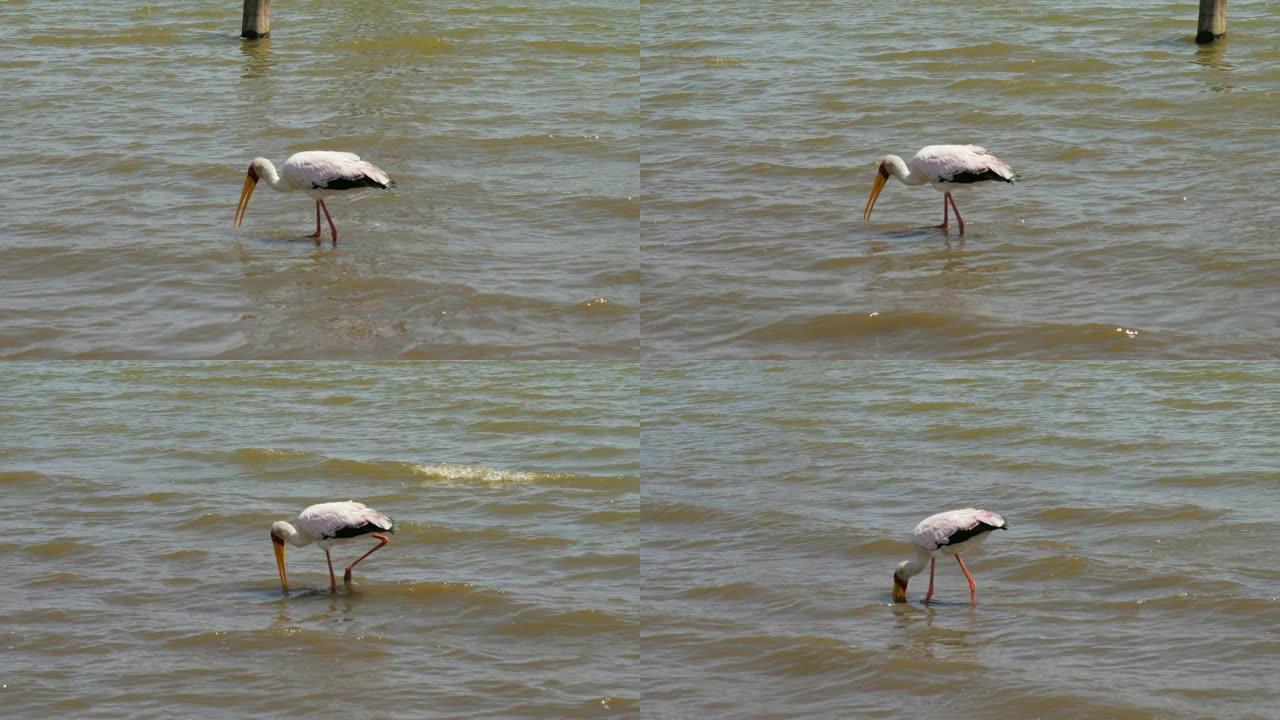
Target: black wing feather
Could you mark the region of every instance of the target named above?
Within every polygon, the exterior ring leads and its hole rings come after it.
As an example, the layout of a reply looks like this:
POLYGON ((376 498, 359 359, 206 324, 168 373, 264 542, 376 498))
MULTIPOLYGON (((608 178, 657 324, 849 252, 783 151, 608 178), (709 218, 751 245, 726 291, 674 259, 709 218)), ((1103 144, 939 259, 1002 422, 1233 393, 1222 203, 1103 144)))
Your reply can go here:
POLYGON ((1013 183, 1013 178, 1006 178, 998 173, 991 169, 987 168, 980 172, 965 171, 955 174, 950 177, 940 177, 939 182, 946 182, 967 184, 991 180, 992 181, 1003 181, 1009 183, 1013 183))
POLYGON ((341 539, 350 538, 373 533, 395 533, 395 521, 391 521, 392 528, 385 528, 370 522, 366 522, 358 526, 347 526, 340 529, 330 535, 326 535, 323 539, 341 539))
POLYGON ((316 183, 311 187, 315 189, 346 190, 364 187, 370 187, 382 189, 387 189, 388 185, 384 184, 365 175, 361 175, 357 177, 348 177, 332 178, 324 185, 316 183))
POLYGON ((977 536, 1001 528, 979 521, 974 527, 958 531, 949 536, 942 545, 949 545, 958 544, 977 536))

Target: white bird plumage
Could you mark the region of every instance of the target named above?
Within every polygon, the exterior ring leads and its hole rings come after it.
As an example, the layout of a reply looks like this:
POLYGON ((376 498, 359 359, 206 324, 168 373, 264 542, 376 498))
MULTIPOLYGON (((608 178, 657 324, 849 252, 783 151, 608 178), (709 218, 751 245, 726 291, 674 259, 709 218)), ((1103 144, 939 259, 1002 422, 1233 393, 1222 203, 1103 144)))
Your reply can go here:
POLYGON ((944 220, 937 228, 948 228, 948 203, 955 212, 960 229, 960 234, 964 233, 965 223, 951 194, 979 183, 994 181, 1013 183, 1018 177, 1008 165, 982 147, 974 145, 931 145, 920 149, 908 162, 893 154, 885 156, 878 166, 876 178, 864 209, 864 221, 869 221, 876 202, 888 179, 893 177, 910 186, 927 184, 944 194, 944 220))
POLYGON ((275 551, 282 589, 287 595, 288 589, 284 559, 284 546, 286 542, 299 548, 315 543, 324 550, 328 563, 332 592, 337 590, 329 548, 368 536, 379 540, 379 544, 345 568, 344 582, 350 583, 352 569, 363 559, 389 542, 389 538, 381 533, 395 533, 395 522, 386 515, 359 502, 347 501, 323 503, 309 506, 300 512, 293 522, 279 521, 272 524, 271 537, 275 551))
POLYGON ((330 225, 332 241, 336 245, 338 237, 336 227, 324 201, 333 196, 369 189, 387 189, 395 186, 384 171, 353 153, 332 151, 303 151, 289 157, 278 172, 273 164, 266 158, 254 158, 249 166, 233 222, 237 228, 242 223, 249 201, 257 182, 262 180, 279 192, 302 191, 316 201, 316 230, 312 236, 318 244, 321 237, 320 214, 322 209, 330 225))
POLYGON ((912 534, 912 539, 916 552, 914 559, 899 563, 895 570, 893 595, 895 602, 905 602, 908 580, 922 571, 927 563, 930 570, 930 584, 924 601, 928 602, 934 593, 934 574, 936 559, 944 554, 955 556, 969 583, 972 601, 976 601, 976 583, 961 558, 960 553, 975 548, 994 530, 1008 530, 1007 521, 998 514, 984 509, 964 508, 940 513, 927 517, 916 526, 912 534))

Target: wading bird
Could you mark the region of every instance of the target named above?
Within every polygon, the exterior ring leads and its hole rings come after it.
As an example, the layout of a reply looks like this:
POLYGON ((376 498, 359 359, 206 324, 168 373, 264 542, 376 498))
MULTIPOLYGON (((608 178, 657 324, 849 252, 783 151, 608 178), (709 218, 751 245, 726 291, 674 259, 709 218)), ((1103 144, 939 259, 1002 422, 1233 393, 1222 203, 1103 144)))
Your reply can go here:
POLYGON ((864 221, 869 221, 876 202, 887 181, 891 176, 910 186, 929 184, 944 195, 944 220, 937 228, 948 229, 948 202, 955 211, 961 235, 964 231, 965 223, 952 196, 957 190, 988 181, 1000 181, 1011 183, 1018 178, 1009 166, 981 147, 973 145, 933 145, 922 148, 907 162, 895 155, 889 154, 880 162, 870 195, 864 209, 864 221))
POLYGON ((937 557, 946 554, 954 555, 969 583, 972 603, 976 601, 976 584, 959 554, 973 548, 981 543, 992 530, 1007 530, 1007 524, 1001 516, 993 512, 981 509, 967 508, 939 513, 926 518, 915 527, 912 537, 916 552, 916 559, 900 562, 894 573, 893 598, 895 602, 906 602, 906 593, 909 579, 922 571, 927 563, 930 571, 930 583, 924 602, 928 602, 934 593, 934 568, 937 557))
POLYGON ((271 162, 264 158, 256 158, 251 161, 232 225, 238 228, 242 222, 251 196, 259 180, 263 180, 274 189, 281 192, 302 191, 314 199, 316 207, 316 230, 312 236, 319 245, 321 237, 320 213, 322 208, 329 224, 333 245, 337 244, 338 236, 335 224, 325 204, 325 199, 341 194, 349 194, 369 188, 386 189, 395 185, 382 170, 353 153, 324 151, 307 151, 294 154, 284 163, 279 174, 271 162))
POLYGON ((345 544, 366 535, 379 540, 379 544, 345 568, 344 583, 350 583, 353 569, 359 562, 388 543, 390 539, 381 533, 395 533, 393 520, 382 513, 359 502, 347 501, 316 504, 305 508, 292 523, 281 521, 273 523, 270 534, 274 548, 282 590, 287 596, 288 590, 285 566, 285 542, 300 547, 315 543, 324 549, 328 563, 332 592, 336 592, 336 582, 329 549, 338 544, 345 544))

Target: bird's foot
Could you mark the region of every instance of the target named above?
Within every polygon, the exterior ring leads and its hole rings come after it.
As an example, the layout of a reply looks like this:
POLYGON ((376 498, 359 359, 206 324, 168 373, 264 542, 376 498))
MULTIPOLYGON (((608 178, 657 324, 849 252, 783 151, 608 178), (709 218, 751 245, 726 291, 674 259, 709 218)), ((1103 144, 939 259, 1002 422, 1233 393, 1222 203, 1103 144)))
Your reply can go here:
POLYGON ((931 227, 934 227, 932 228, 947 230, 950 226, 946 223, 942 223, 931 227))
POLYGON ((344 573, 344 584, 348 585, 352 584, 352 573, 350 568, 347 568, 344 573))

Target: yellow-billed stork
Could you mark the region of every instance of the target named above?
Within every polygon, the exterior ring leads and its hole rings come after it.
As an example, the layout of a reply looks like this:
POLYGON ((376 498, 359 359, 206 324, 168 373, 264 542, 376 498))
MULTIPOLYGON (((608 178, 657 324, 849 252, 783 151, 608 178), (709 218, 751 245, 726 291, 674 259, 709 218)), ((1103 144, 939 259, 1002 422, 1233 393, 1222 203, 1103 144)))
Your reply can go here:
POLYGON ((346 501, 315 504, 303 509, 293 522, 279 521, 273 523, 270 534, 275 553, 282 592, 287 595, 288 589, 285 565, 285 542, 300 547, 315 543, 325 551, 330 577, 332 592, 336 592, 336 582, 329 549, 337 544, 344 544, 367 535, 379 541, 377 545, 346 567, 344 574, 344 583, 350 583, 353 569, 358 563, 390 541, 383 533, 395 533, 395 525, 392 519, 384 514, 359 502, 346 501))
POLYGON ((961 234, 964 234, 965 223, 956 206, 952 193, 975 184, 991 181, 1014 182, 1018 177, 1008 165, 981 147, 974 145, 931 145, 920 149, 908 162, 893 154, 886 155, 879 165, 870 195, 864 208, 864 221, 869 221, 876 202, 887 181, 891 176, 910 186, 929 184, 944 195, 944 220, 937 228, 948 229, 948 202, 955 211, 961 234))
POLYGON ((971 593, 971 602, 976 602, 976 583, 960 556, 961 552, 973 548, 981 543, 992 530, 1007 530, 1007 522, 998 514, 984 509, 966 508, 943 512, 925 518, 914 529, 912 537, 916 552, 916 558, 898 564, 894 573, 893 598, 895 602, 905 602, 909 579, 922 571, 927 563, 930 570, 930 584, 923 602, 929 602, 934 592, 934 570, 936 558, 944 554, 954 555, 968 581, 971 593))
POLYGON ((326 198, 372 188, 387 189, 395 186, 384 171, 353 153, 328 151, 306 151, 293 154, 282 166, 280 174, 269 160, 260 157, 253 159, 248 169, 233 221, 233 226, 240 227, 251 195, 260 179, 279 192, 302 191, 314 199, 316 207, 316 230, 312 236, 319 245, 321 236, 320 213, 322 208, 330 226, 332 242, 336 245, 338 238, 336 227, 324 201, 326 198))

